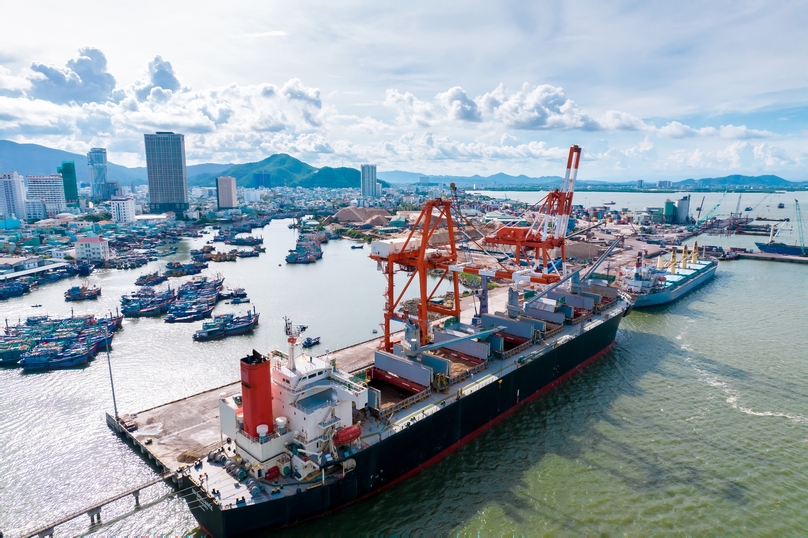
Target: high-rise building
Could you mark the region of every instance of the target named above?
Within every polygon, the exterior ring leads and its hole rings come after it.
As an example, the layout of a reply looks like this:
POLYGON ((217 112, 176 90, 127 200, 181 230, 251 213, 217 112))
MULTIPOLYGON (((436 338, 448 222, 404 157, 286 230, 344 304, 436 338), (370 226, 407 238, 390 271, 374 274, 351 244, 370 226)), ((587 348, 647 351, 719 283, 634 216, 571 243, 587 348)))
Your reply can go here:
POLYGON ((261 170, 262 171, 253 173, 253 188, 257 189, 264 188, 271 188, 271 180, 270 175, 267 171, 261 170))
POLYGON ((64 212, 67 208, 65 196, 63 179, 60 173, 55 175, 37 176, 26 176, 27 186, 27 200, 40 200, 44 203, 48 217, 52 217, 59 213, 64 212))
POLYGON ((229 176, 222 176, 217 178, 216 182, 217 188, 217 201, 218 209, 232 209, 238 207, 237 200, 236 179, 229 176))
POLYGON ((0 211, 2 219, 6 219, 13 217, 22 220, 26 219, 27 215, 25 207, 25 193, 23 177, 15 172, 6 173, 0 174, 0 211))
POLYGON ((154 134, 145 134, 145 147, 146 153, 150 208, 150 212, 163 212, 167 211, 182 212, 189 208, 184 139, 184 135, 171 132, 158 132, 154 134))
POLYGON ((110 202, 111 208, 112 220, 115 222, 124 223, 133 222, 135 219, 135 204, 134 199, 129 197, 121 198, 115 198, 113 197, 110 202))
POLYGON ((61 166, 57 167, 57 173, 62 175, 65 197, 67 205, 78 205, 78 191, 75 167, 74 161, 63 161, 61 166))
POLYGON ((376 198, 377 197, 376 165, 361 165, 361 196, 364 198, 376 198))
POLYGON ((105 148, 92 148, 87 155, 87 159, 91 183, 91 196, 94 198, 101 198, 102 185, 108 182, 107 167, 107 153, 105 148))

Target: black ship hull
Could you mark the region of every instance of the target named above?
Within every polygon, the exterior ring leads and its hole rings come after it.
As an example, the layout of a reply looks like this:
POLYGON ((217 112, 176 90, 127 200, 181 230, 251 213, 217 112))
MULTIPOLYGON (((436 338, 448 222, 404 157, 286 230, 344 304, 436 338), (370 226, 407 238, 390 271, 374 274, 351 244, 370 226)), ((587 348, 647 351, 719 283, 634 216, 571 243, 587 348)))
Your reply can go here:
POLYGON ((322 515, 385 489, 435 463, 537 397, 604 355, 613 345, 619 325, 625 314, 616 316, 507 374, 498 381, 477 390, 407 428, 355 454, 356 468, 341 478, 326 480, 325 484, 301 486, 302 491, 298 494, 260 503, 230 507, 217 505, 183 474, 180 489, 194 492, 186 497, 192 513, 206 532, 215 537, 235 536, 255 530, 280 528, 322 515))

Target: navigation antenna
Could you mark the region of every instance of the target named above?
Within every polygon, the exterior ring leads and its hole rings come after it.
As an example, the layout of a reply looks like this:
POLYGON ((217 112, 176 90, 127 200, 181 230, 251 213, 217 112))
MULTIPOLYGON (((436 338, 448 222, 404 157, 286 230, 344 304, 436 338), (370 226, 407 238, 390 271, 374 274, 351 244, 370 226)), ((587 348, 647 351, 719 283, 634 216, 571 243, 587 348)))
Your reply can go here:
POLYGON ((295 371, 295 351, 301 332, 305 330, 305 326, 297 325, 293 325, 291 319, 285 316, 284 315, 285 328, 285 332, 287 336, 288 348, 288 355, 287 368, 291 371, 295 371))

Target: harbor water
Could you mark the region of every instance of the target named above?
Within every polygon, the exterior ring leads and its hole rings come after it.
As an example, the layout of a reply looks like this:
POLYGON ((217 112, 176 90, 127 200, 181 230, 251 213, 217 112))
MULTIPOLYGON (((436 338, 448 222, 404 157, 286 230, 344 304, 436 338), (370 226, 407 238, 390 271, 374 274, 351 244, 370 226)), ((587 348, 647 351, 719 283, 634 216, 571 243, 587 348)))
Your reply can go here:
MULTIPOLYGON (((729 534, 808 535, 805 508, 808 491, 808 362, 803 325, 808 317, 808 290, 804 266, 744 260, 721 264, 714 280, 677 303, 630 314, 621 326, 614 349, 600 361, 418 475, 363 502, 291 529, 289 534, 595 534, 729 534)), ((267 254, 233 263, 210 264, 209 275, 221 270, 228 284, 244 286, 262 316, 255 335, 197 344, 190 339, 198 324, 165 324, 159 319, 127 320, 114 341, 111 360, 119 412, 135 412, 237 380, 238 358, 253 349, 284 348, 283 315, 310 326, 306 334, 322 338, 321 352, 371 338, 380 321, 385 281, 365 250, 352 250, 345 239, 324 245, 324 258, 313 265, 286 266, 282 258, 294 245, 295 233, 281 220, 256 233, 264 235, 267 254)), ((155 471, 107 428, 103 413, 112 410, 108 368, 103 353, 83 369, 27 374, 18 369, 0 369, 0 531, 11 537, 155 477, 155 471)), ((130 497, 103 508, 101 524, 90 528, 86 515, 57 529, 58 535, 188 535, 199 531, 185 503, 163 484, 142 491, 138 510, 130 497)), ((12 323, 34 314, 69 315, 71 306, 61 294, 80 278, 44 286, 30 295, 0 303, 0 316, 12 323)), ((135 271, 97 271, 87 280, 103 288, 101 300, 74 304, 75 313, 112 311, 140 273, 165 265, 162 260, 135 271)), ((175 259, 187 259, 187 251, 205 240, 183 241, 175 259)), ((244 310, 243 305, 219 305, 216 313, 244 310)), ((602 193, 618 201, 619 193, 602 193)))

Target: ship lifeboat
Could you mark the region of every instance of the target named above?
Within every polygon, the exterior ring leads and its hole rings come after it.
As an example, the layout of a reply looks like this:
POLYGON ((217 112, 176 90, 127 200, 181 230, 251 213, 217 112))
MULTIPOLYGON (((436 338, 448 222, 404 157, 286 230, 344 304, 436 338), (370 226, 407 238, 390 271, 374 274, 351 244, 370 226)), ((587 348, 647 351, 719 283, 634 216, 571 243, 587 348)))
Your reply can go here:
POLYGON ((334 437, 334 446, 340 446, 348 444, 357 439, 361 436, 361 428, 356 425, 352 425, 341 429, 337 431, 334 437))
POLYGON ((659 281, 664 282, 666 281, 666 277, 664 276, 659 276, 658 279, 659 281))

